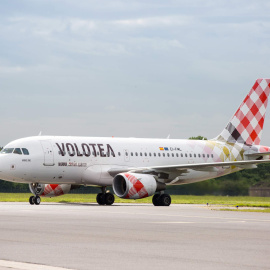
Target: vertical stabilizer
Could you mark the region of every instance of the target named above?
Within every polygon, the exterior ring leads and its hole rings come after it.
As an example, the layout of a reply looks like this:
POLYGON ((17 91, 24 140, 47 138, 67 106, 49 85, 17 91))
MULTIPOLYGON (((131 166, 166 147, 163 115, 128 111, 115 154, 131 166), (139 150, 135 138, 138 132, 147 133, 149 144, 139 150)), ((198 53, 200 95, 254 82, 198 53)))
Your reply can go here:
POLYGON ((244 143, 250 145, 254 144, 259 145, 261 140, 262 133, 268 98, 270 91, 270 79, 257 79, 254 85, 226 127, 222 132, 216 139, 222 141, 230 143, 244 143))

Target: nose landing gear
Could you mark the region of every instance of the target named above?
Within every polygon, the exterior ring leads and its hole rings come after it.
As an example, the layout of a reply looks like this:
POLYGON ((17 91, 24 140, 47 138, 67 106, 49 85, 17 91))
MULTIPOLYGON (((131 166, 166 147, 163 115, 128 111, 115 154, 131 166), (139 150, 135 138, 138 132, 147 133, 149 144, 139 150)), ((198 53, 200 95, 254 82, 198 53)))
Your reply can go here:
POLYGON ((38 196, 31 196, 29 199, 29 203, 32 205, 37 204, 35 205, 39 205, 41 201, 40 197, 38 196))
POLYGON ((102 187, 102 193, 98 193, 96 199, 97 203, 100 205, 112 205, 114 202, 115 198, 113 194, 111 193, 106 193, 106 187, 102 187))

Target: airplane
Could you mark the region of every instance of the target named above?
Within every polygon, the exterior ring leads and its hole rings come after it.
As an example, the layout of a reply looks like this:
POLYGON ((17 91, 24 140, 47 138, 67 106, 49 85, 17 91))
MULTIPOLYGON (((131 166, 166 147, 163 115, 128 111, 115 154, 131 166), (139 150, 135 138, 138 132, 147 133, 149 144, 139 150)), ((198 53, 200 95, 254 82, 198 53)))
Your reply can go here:
POLYGON ((153 206, 169 206, 171 202, 171 196, 165 192, 167 185, 179 185, 197 182, 215 178, 242 170, 255 168, 258 164, 270 162, 270 147, 260 145, 269 93, 270 89, 270 79, 257 79, 257 80, 244 100, 222 132, 216 138, 209 140, 152 139, 132 138, 119 138, 56 136, 37 136, 18 139, 7 144, 0 153, 0 179, 13 182, 28 183, 30 190, 33 194, 29 199, 30 204, 40 205, 41 197, 52 197, 67 194, 70 190, 82 186, 97 186, 101 188, 101 192, 97 194, 96 200, 99 205, 112 205, 115 199, 114 195, 106 190, 107 186, 112 186, 114 192, 118 197, 126 199, 139 199, 152 196, 153 206))

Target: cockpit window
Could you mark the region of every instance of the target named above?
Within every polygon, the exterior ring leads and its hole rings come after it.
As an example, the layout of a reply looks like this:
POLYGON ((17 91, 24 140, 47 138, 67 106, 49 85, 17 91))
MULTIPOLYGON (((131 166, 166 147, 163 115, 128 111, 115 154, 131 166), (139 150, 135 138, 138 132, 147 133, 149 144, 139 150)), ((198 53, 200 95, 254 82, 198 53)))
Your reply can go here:
POLYGON ((12 153, 16 154, 20 154, 21 156, 22 153, 20 148, 15 148, 14 152, 12 153))
POLYGON ((0 152, 3 154, 8 154, 13 152, 14 148, 5 148, 0 152))
POLYGON ((22 150, 24 155, 29 155, 29 153, 28 149, 24 148, 22 148, 22 150))

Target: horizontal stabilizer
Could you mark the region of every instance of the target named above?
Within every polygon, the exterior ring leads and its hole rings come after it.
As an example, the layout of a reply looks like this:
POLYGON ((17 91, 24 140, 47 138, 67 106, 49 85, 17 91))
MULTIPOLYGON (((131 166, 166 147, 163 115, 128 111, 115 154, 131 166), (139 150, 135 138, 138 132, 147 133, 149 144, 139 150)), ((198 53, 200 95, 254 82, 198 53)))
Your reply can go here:
POLYGON ((245 156, 252 157, 256 157, 270 155, 270 152, 266 152, 258 153, 260 152, 257 152, 253 153, 248 153, 246 154, 244 153, 245 156))

